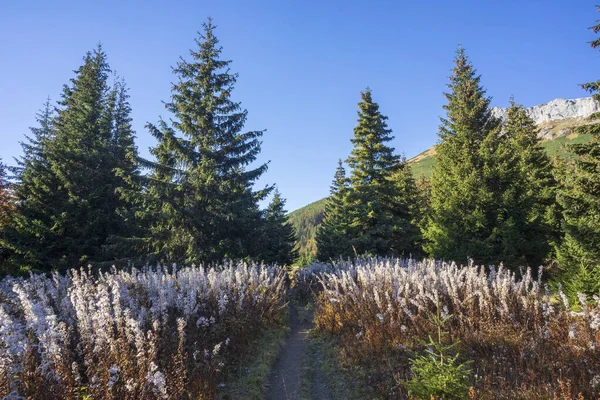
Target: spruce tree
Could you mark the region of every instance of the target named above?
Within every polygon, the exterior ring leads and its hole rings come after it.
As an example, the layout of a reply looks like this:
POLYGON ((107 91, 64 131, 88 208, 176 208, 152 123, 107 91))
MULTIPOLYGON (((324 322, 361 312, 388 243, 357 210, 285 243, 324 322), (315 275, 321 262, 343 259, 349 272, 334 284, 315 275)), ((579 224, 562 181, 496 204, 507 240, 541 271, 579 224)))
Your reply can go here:
POLYGON ((553 224, 557 210, 555 191, 556 185, 553 170, 553 165, 538 137, 538 130, 534 122, 527 114, 521 105, 516 104, 512 98, 503 130, 508 139, 512 154, 517 154, 518 172, 514 174, 516 179, 512 184, 513 189, 509 193, 514 197, 507 199, 511 201, 506 211, 511 221, 510 225, 515 234, 505 236, 502 257, 504 261, 513 265, 520 264, 534 267, 542 264, 549 255, 552 243, 558 238, 558 233, 553 224))
POLYGON ((2 239, 4 235, 5 226, 6 226, 11 216, 14 212, 14 199, 10 187, 10 183, 8 179, 8 170, 5 164, 4 164, 0 158, 0 275, 1 275, 9 270, 5 264, 10 253, 8 248, 2 244, 2 239))
POLYGON ((110 135, 109 150, 111 154, 115 192, 118 196, 115 203, 115 212, 121 222, 116 224, 104 247, 104 252, 114 260, 134 260, 139 253, 145 249, 142 245, 134 239, 147 234, 147 230, 141 215, 142 209, 140 199, 143 188, 143 178, 140 173, 138 152, 135 142, 135 133, 132 128, 131 109, 129 102, 128 88, 124 80, 120 79, 114 85, 108 96, 108 111, 111 131, 110 135), (135 202, 131 203, 130 198, 136 198, 135 202))
POLYGON ((14 208, 14 206, 8 178, 8 171, 7 166, 3 163, 0 157, 0 233, 2 229, 6 224, 14 208))
POLYGON ((480 83, 480 79, 462 48, 459 47, 449 85, 450 92, 444 94, 448 102, 444 107, 447 113, 446 119, 442 117, 439 134, 440 140, 436 146, 436 163, 432 174, 431 207, 423 235, 428 242, 425 248, 431 257, 463 261, 470 257, 481 263, 498 262, 503 230, 502 197, 504 191, 514 177, 507 176, 506 168, 501 167, 500 163, 509 163, 513 172, 517 160, 510 153, 505 136, 499 136, 500 121, 490 113, 490 101, 480 83))
POLYGON ((18 178, 14 190, 14 195, 16 199, 15 212, 10 217, 7 222, 2 240, 4 246, 11 250, 10 266, 14 271, 31 268, 50 268, 56 260, 59 253, 60 236, 54 228, 60 215, 58 205, 68 201, 63 192, 59 190, 59 182, 51 168, 48 155, 48 144, 54 137, 55 133, 54 129, 55 109, 48 98, 41 111, 36 114, 38 126, 30 128, 32 134, 26 137, 26 141, 22 142, 23 156, 16 160, 18 164, 14 171, 18 178))
POLYGON ((248 112, 242 109, 240 103, 232 101, 231 97, 238 75, 230 73, 230 61, 221 59, 222 48, 214 34, 215 27, 210 19, 203 25, 204 31, 196 41, 198 49, 190 51, 191 61, 181 60, 173 70, 178 80, 173 84, 171 101, 165 107, 174 115, 170 125, 162 119, 158 125, 148 124, 148 128, 159 142, 151 151, 157 161, 146 163, 151 169, 145 199, 145 211, 150 230, 149 252, 159 259, 186 263, 219 261, 226 257, 237 258, 260 255, 261 249, 255 244, 261 230, 261 212, 257 203, 267 196, 271 188, 254 191, 253 185, 266 169, 266 163, 250 169, 260 151, 260 141, 263 131, 243 131, 248 112))
POLYGON ((285 207, 285 199, 282 198, 278 190, 275 190, 273 197, 265 212, 264 221, 262 225, 263 230, 262 235, 262 241, 259 245, 263 252, 256 258, 268 264, 276 264, 282 266, 290 266, 298 257, 298 253, 295 248, 296 244, 296 235, 293 227, 289 224, 285 207))
POLYGON ((323 220, 318 228, 316 236, 317 248, 317 259, 321 261, 326 261, 336 259, 341 257, 345 258, 353 256, 353 250, 348 235, 348 222, 346 212, 344 208, 345 197, 348 193, 349 183, 343 163, 339 158, 334 178, 330 187, 330 196, 328 197, 323 216, 323 220))
POLYGON ((117 174, 117 169, 136 172, 136 157, 129 117, 129 107, 125 93, 119 83, 112 89, 108 83, 110 69, 103 49, 99 45, 96 51, 86 53, 83 65, 76 71, 70 85, 65 85, 56 116, 52 117, 48 106, 40 119, 40 127, 33 130, 34 138, 24 145, 25 155, 21 161, 21 171, 16 191, 18 199, 17 217, 10 223, 6 240, 15 253, 14 263, 18 266, 27 266, 42 270, 76 267, 90 263, 115 262, 119 257, 109 245, 110 238, 121 233, 129 222, 118 213, 125 206, 118 191, 127 184, 125 179, 117 174))
POLYGON ((394 154, 394 149, 385 144, 393 140, 392 132, 387 125, 387 117, 381 114, 378 104, 373 101, 371 92, 368 88, 361 96, 358 114, 358 124, 354 130, 354 136, 351 140, 354 146, 347 162, 352 169, 350 177, 350 187, 343 206, 348 214, 348 235, 357 253, 361 254, 365 253, 381 255, 408 255, 416 249, 415 222, 407 203, 412 201, 405 196, 416 192, 414 181, 406 164, 400 157, 394 154), (393 179, 401 170, 400 179, 393 179))
POLYGON ((428 193, 428 189, 426 184, 421 182, 419 187, 413 176, 412 171, 404 156, 400 158, 398 166, 391 179, 394 184, 392 194, 389 199, 391 210, 395 220, 391 245, 390 248, 392 254, 405 256, 418 257, 422 255, 422 235, 419 227, 422 223, 422 219, 427 207, 428 193))
MULTIPOLYGON (((578 128, 578 132, 591 135, 590 141, 586 143, 571 145, 570 149, 574 155, 572 162, 566 166, 561 176, 561 182, 557 198, 563 212, 563 218, 562 225, 564 237, 562 243, 557 246, 557 256, 560 266, 559 280, 567 284, 564 286, 575 288, 568 293, 572 297, 576 296, 576 291, 586 292, 587 294, 598 293, 600 287, 600 236, 600 124, 596 123, 578 128), (595 275, 595 281, 587 278, 595 275), (576 286, 573 282, 580 282, 576 286)), ((582 88, 592 94, 595 101, 600 102, 600 81, 585 83, 582 88)), ((600 38, 591 42, 591 47, 595 49, 600 48, 600 38)), ((591 121, 600 119, 600 113, 595 113, 588 117, 591 121)), ((600 32, 600 23, 590 28, 595 33, 600 32)))

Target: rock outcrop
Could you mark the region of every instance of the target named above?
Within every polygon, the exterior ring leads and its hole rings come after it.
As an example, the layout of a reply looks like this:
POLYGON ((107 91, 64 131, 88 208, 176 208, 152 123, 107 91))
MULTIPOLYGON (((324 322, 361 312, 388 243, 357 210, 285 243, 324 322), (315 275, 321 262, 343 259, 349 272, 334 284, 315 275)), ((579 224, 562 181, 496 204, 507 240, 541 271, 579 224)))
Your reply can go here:
MULTIPOLYGON (((576 118, 584 118, 590 116, 592 113, 600 111, 599 105, 591 98, 567 99, 558 98, 547 103, 525 109, 536 124, 553 121, 576 118)), ((507 115, 508 109, 506 108, 494 107, 491 112, 496 116, 505 120, 507 115)))
MULTIPOLYGON (((528 108, 526 110, 528 114, 538 126, 540 130, 539 137, 543 139, 549 139, 570 134, 573 127, 589 123, 586 119, 592 114, 600 111, 600 107, 597 102, 591 98, 567 99, 558 98, 547 103, 528 108)), ((491 109, 493 115, 506 121, 508 109, 506 108, 495 107, 491 109)))

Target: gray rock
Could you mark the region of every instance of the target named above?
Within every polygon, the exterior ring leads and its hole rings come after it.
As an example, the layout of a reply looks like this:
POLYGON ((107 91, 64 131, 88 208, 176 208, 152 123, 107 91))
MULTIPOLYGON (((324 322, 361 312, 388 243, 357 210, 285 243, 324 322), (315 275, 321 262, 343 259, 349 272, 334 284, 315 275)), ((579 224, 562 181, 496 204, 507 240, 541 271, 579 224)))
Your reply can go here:
MULTIPOLYGON (((576 118, 585 118, 596 112, 600 111, 600 106, 591 98, 567 99, 558 98, 545 104, 535 106, 526 109, 529 116, 533 119, 536 124, 540 124, 545 122, 576 118)), ((497 117, 501 118, 504 123, 506 121, 508 108, 492 107, 492 114, 497 117)))

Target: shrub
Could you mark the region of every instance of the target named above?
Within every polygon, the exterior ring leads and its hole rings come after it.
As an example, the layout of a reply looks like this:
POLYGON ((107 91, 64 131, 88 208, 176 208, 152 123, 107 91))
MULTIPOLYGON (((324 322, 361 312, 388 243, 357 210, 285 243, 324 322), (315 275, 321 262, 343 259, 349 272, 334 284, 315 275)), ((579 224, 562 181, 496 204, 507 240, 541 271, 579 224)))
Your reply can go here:
POLYGON ((437 336, 435 340, 429 335, 425 354, 417 357, 411 363, 412 379, 404 384, 410 394, 418 399, 428 400, 432 398, 437 399, 465 399, 469 391, 468 381, 472 371, 466 367, 470 362, 460 363, 458 359, 460 355, 456 348, 459 342, 443 343, 443 338, 447 333, 442 331, 444 325, 453 315, 448 315, 445 309, 442 314, 439 305, 439 299, 436 299, 437 312, 432 318, 433 325, 437 327, 437 336))

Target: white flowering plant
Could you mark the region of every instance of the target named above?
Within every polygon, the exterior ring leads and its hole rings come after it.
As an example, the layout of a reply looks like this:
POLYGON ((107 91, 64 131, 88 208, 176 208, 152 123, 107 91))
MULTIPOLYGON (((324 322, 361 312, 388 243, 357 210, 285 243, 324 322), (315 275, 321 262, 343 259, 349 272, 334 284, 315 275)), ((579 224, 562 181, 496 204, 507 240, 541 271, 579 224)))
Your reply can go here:
POLYGON ((34 275, 26 279, 8 277, 0 282, 0 398, 33 398, 56 399, 72 398, 125 399, 214 398, 218 381, 247 349, 248 339, 261 330, 281 322, 280 312, 285 296, 284 272, 277 267, 228 263, 219 267, 166 268, 162 267, 92 273, 90 269, 72 270, 64 275, 55 273, 50 276, 34 275))
POLYGON ((467 359, 472 360, 470 385, 485 398, 521 398, 551 398, 561 391, 560 382, 568 382, 574 392, 588 398, 597 398, 600 394, 600 385, 590 385, 600 373, 600 307, 597 301, 588 301, 585 295, 579 296, 578 312, 574 312, 567 296, 560 292, 552 292, 542 279, 542 268, 535 276, 529 268, 518 275, 501 267, 465 266, 433 260, 406 260, 386 258, 362 258, 329 266, 311 265, 299 276, 307 282, 319 281, 321 286, 316 299, 315 323, 318 330, 334 335, 345 361, 367 370, 370 383, 388 396, 407 396, 404 383, 411 378, 411 353, 420 349, 423 341, 431 335, 436 336, 435 315, 439 311, 441 316, 453 315, 445 322, 449 343, 460 342, 456 350, 467 359))

